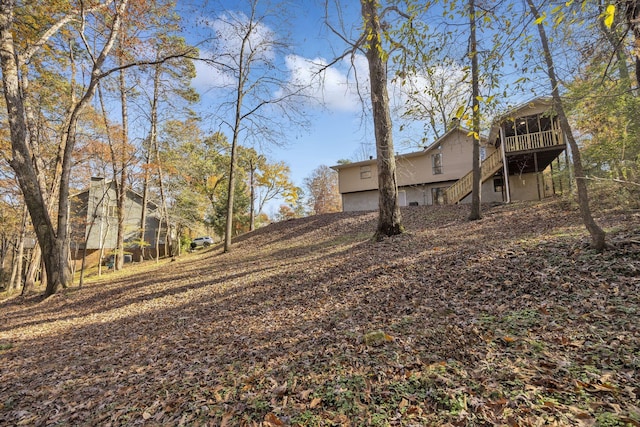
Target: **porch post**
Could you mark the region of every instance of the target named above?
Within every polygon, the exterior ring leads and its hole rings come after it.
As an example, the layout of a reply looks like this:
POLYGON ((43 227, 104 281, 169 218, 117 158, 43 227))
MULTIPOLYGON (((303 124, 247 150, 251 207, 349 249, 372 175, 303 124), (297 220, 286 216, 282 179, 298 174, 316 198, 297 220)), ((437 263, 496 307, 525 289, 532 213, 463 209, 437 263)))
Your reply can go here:
MULTIPOLYGON (((542 199, 541 195, 540 186, 540 180, 541 174, 539 170, 538 169, 538 165, 537 152, 534 152, 534 166, 536 173, 536 179, 538 196, 538 200, 542 199)), ((544 181, 543 184, 544 186, 544 181)))
POLYGON ((503 177, 504 185, 506 196, 506 204, 511 202, 510 194, 509 175, 508 166, 508 162, 506 156, 506 142, 502 125, 500 125, 500 132, 501 146, 503 165, 503 177))
POLYGON ((565 143, 565 167, 567 172, 568 182, 568 190, 570 195, 573 190, 572 187, 572 173, 569 160, 569 154, 568 145, 566 139, 563 132, 563 136, 565 143))
POLYGON ((557 195, 556 194, 556 189, 554 175, 553 161, 552 161, 549 166, 550 166, 551 175, 551 179, 553 196, 557 195))

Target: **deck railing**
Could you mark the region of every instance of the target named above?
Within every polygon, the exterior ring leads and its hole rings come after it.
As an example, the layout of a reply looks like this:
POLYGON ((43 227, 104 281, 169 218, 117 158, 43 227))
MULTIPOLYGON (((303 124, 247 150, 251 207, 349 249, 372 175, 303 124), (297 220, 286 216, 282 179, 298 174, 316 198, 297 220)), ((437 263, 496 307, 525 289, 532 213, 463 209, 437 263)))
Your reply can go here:
POLYGON ((512 152, 532 150, 557 146, 564 144, 560 129, 553 129, 551 130, 507 137, 506 136, 505 147, 506 152, 512 152))
MULTIPOLYGON (((473 179, 473 171, 471 171, 461 178, 445 190, 445 199, 447 204, 453 204, 458 202, 464 198, 468 194, 472 191, 473 179)), ((502 165, 502 154, 500 150, 496 150, 481 163, 481 182, 485 181, 495 174, 502 165)))

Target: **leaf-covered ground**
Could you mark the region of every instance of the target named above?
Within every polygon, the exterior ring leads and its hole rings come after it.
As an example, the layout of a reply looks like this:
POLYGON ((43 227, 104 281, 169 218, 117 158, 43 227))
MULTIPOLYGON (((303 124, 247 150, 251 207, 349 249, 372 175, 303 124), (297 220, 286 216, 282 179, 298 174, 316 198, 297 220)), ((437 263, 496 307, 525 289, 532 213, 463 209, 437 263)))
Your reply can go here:
POLYGON ((591 251, 576 208, 562 200, 485 208, 483 220, 467 223, 468 206, 407 208, 403 213, 409 233, 377 243, 369 240, 376 223, 376 213, 324 215, 274 224, 238 239, 231 253, 224 254, 216 247, 188 255, 159 267, 147 264, 131 275, 112 274, 79 290, 71 289, 44 301, 37 297, 8 299, 0 304, 0 425, 134 425, 455 426, 640 426, 640 213, 611 210, 598 219, 608 232, 613 248, 601 254, 591 251))

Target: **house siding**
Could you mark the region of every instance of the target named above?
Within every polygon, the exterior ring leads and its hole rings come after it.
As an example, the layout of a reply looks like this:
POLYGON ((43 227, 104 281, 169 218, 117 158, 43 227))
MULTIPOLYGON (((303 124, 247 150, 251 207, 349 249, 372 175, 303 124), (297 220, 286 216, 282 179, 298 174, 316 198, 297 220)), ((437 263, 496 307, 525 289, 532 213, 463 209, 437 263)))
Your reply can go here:
MULTIPOLYGON (((454 129, 427 149, 419 152, 396 156, 396 173, 399 190, 399 201, 401 206, 417 204, 422 205, 438 204, 434 199, 434 189, 440 188, 444 190, 469 171, 472 154, 472 140, 465 129, 454 129), (433 155, 441 155, 441 161, 439 170, 434 170, 433 155)), ((341 166, 338 168, 339 176, 339 190, 342 195, 343 211, 378 210, 378 198, 377 165, 375 159, 341 166)), ((493 194, 493 182, 485 188, 492 190, 486 195, 490 200, 501 199, 501 192, 497 196, 493 194)), ((496 150, 492 147, 486 147, 487 155, 496 150)))
POLYGON ((342 197, 343 211, 347 212, 360 211, 369 211, 378 209, 378 190, 370 190, 361 192, 343 194, 342 197))
MULTIPOLYGON (((93 250, 104 248, 113 250, 117 245, 117 200, 115 188, 112 182, 108 182, 101 178, 92 178, 88 190, 76 196, 74 216, 85 219, 83 235, 87 238, 86 249, 93 250)), ((125 201, 124 238, 125 242, 139 239, 140 221, 142 213, 142 200, 141 196, 129 190, 125 201)), ((147 210, 145 239, 151 247, 155 247, 158 227, 158 220, 153 214, 156 209, 155 205, 148 203, 147 210)), ((162 234, 160 243, 164 243, 164 233, 162 234)))
MULTIPOLYGON (((555 191, 550 168, 551 162, 567 148, 558 139, 548 139, 548 128, 553 128, 552 101, 548 98, 538 98, 518 106, 496 118, 482 147, 483 159, 489 159, 483 166, 483 182, 481 188, 481 202, 502 202, 508 200, 537 200, 554 195, 555 191), (510 126, 516 136, 520 137, 519 130, 524 125, 522 144, 518 150, 508 150, 506 167, 500 166, 501 158, 496 152, 508 146, 503 137, 508 133, 506 126, 510 126), (505 169, 508 174, 509 195, 505 194, 508 186, 500 182, 505 169), (540 115, 552 114, 543 121, 540 115)), ((400 206, 411 205, 430 205, 444 202, 443 190, 449 188, 446 193, 449 203, 457 202, 463 194, 470 193, 473 141, 469 130, 458 127, 451 130, 423 151, 396 156, 398 196, 400 206), (448 188, 457 182, 457 187, 448 188)), ((339 188, 343 198, 343 210, 373 210, 378 208, 377 175, 376 160, 372 160, 332 167, 339 173, 339 188)), ((470 203, 470 194, 459 201, 463 203, 470 203)))

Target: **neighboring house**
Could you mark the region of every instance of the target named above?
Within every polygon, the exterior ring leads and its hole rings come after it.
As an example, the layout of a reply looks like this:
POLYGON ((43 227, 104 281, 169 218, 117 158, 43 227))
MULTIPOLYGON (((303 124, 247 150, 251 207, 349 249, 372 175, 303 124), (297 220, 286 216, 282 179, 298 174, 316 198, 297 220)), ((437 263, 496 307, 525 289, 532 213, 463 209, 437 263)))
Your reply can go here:
MULTIPOLYGON (((89 254, 104 249, 105 256, 116 248, 118 215, 115 184, 102 178, 93 177, 87 190, 76 194, 72 197, 71 220, 73 229, 72 246, 72 251, 74 258, 79 259, 85 246, 89 254)), ((140 224, 142 213, 142 196, 134 191, 127 190, 125 202, 124 237, 126 251, 132 253, 134 260, 139 260, 141 252, 139 242, 141 228, 140 224)), ((162 221, 162 228, 159 237, 158 232, 161 223, 158 206, 152 202, 147 202, 146 222, 144 239, 148 248, 145 253, 155 257, 156 241, 158 240, 158 247, 161 256, 165 254, 166 225, 162 221)))
MULTIPOLYGON (((551 113, 551 101, 547 98, 538 98, 509 111, 495 120, 488 137, 482 142, 481 155, 482 192, 481 197, 482 202, 499 202, 515 200, 538 200, 554 194, 554 186, 548 171, 552 162, 565 150, 565 143, 556 116, 551 113)), ((456 126, 424 150, 396 156, 396 171, 400 206, 464 203, 470 202, 472 179, 472 138, 468 129, 456 126)), ((339 185, 344 211, 374 210, 378 208, 378 190, 377 160, 372 158, 366 161, 333 166, 339 177, 339 185)))

